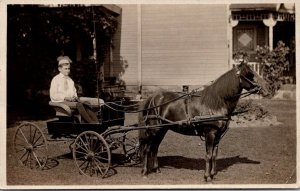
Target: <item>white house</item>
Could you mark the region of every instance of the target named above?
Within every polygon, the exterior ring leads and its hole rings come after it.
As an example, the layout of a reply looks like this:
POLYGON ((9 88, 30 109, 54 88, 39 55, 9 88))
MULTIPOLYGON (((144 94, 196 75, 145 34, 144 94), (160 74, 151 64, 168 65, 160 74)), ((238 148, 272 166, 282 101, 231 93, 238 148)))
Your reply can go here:
POLYGON ((231 68, 234 63, 232 56, 235 51, 240 50, 247 51, 250 55, 250 62, 255 70, 260 72, 255 59, 255 50, 257 45, 268 45, 271 49, 276 45, 277 41, 282 40, 289 46, 293 46, 295 35, 295 9, 294 4, 188 4, 181 5, 169 4, 122 4, 117 6, 121 8, 119 21, 120 21, 119 30, 115 37, 115 41, 121 46, 119 50, 112 50, 113 54, 112 62, 106 75, 110 75, 116 77, 120 77, 125 83, 128 91, 136 92, 140 90, 143 91, 151 91, 158 88, 170 89, 180 91, 184 85, 190 86, 190 89, 207 84, 231 68))

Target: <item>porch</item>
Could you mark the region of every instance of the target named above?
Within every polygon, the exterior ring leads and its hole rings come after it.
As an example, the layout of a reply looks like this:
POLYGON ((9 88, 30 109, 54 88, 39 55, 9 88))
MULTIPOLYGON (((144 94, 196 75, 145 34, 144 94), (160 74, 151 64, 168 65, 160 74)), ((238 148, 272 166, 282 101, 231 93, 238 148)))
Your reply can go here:
POLYGON ((287 60, 288 59, 289 64, 282 79, 284 83, 289 83, 294 84, 296 76, 295 71, 296 62, 295 59, 295 4, 231 4, 229 7, 230 16, 228 29, 229 49, 229 62, 231 66, 238 64, 233 58, 233 53, 239 50, 247 52, 250 56, 249 63, 254 71, 261 75, 262 74, 261 67, 256 58, 256 50, 257 46, 268 46, 271 52, 276 45, 278 41, 283 41, 290 50, 287 60))

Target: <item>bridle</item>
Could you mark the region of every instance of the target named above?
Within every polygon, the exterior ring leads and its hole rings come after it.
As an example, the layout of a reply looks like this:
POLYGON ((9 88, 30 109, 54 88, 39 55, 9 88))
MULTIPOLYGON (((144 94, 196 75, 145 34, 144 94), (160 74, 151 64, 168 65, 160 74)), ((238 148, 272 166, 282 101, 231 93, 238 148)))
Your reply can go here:
POLYGON ((242 74, 241 75, 239 68, 237 74, 240 79, 242 80, 242 79, 244 80, 251 85, 252 85, 253 88, 251 90, 247 90, 247 91, 236 95, 235 97, 240 96, 242 96, 239 98, 243 98, 248 96, 252 94, 259 93, 262 89, 262 87, 256 83, 252 81, 242 74))

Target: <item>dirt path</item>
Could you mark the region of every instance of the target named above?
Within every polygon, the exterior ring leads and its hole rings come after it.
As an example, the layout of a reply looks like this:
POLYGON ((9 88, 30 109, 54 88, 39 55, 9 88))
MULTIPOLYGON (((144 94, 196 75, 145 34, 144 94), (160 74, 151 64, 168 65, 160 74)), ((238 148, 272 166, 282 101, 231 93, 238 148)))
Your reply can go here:
MULTIPOLYGON (((179 135, 170 131, 166 136, 161 145, 159 152, 159 161, 162 173, 158 174, 151 174, 145 179, 140 176, 141 166, 119 166, 115 167, 112 176, 104 179, 87 177, 80 175, 75 167, 72 159, 68 154, 68 144, 50 144, 50 153, 53 160, 52 168, 48 170, 39 171, 27 169, 18 165, 12 154, 12 138, 16 127, 7 128, 7 185, 95 185, 99 186, 138 185, 192 185, 196 186, 207 185, 203 179, 205 165, 204 156, 204 143, 198 138, 179 135)), ((282 125, 265 127, 231 127, 223 139, 220 144, 217 165, 218 173, 212 184, 255 184, 293 184, 296 180, 296 103, 293 101, 268 101, 261 101, 269 110, 273 114, 277 116, 282 125)), ((136 120, 136 116, 126 115, 127 124, 136 120)))

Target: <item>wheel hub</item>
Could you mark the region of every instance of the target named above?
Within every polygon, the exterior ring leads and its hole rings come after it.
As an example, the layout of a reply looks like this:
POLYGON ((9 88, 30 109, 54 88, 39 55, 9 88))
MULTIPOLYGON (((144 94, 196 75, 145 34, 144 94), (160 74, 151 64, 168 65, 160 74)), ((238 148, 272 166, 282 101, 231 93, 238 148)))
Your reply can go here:
POLYGON ((33 145, 29 144, 28 143, 25 147, 26 150, 30 152, 33 151, 33 145))
POLYGON ((87 156, 86 154, 86 159, 93 159, 95 155, 94 152, 88 152, 87 156))

